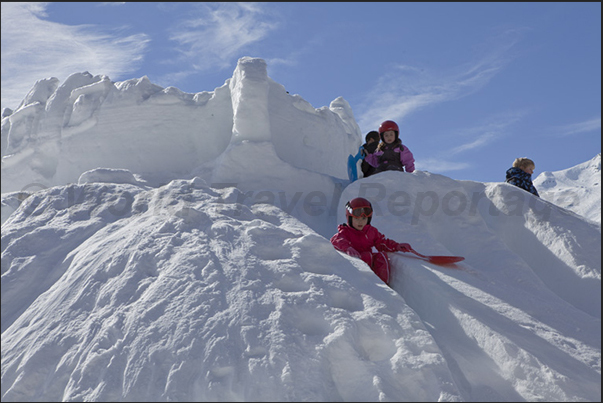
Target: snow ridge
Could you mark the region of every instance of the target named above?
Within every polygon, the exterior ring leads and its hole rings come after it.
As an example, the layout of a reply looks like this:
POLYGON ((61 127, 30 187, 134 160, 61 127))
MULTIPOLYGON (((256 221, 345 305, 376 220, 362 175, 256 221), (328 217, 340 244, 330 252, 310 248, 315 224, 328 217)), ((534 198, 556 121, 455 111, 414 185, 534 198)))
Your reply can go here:
POLYGON ((582 216, 597 223, 601 224, 601 154, 599 154, 591 160, 562 171, 552 172, 544 172, 534 179, 534 183, 537 187, 542 198, 582 216))

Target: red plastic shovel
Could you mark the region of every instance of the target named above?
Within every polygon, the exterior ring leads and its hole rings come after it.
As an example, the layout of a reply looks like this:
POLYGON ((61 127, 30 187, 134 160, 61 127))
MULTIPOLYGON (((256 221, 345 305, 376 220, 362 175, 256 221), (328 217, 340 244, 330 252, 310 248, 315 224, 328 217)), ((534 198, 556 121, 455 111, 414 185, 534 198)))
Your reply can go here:
POLYGON ((436 264, 442 264, 440 265, 450 264, 462 261, 466 258, 462 257, 456 256, 426 256, 419 253, 412 249, 411 248, 409 252, 410 252, 418 256, 426 259, 430 262, 436 264))

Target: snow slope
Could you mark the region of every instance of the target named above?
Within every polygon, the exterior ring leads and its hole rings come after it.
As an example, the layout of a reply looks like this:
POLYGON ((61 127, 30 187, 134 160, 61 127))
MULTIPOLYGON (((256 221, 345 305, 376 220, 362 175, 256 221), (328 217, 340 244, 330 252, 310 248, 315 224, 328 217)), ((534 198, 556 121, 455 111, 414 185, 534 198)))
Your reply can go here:
POLYGON ((565 208, 589 219, 595 222, 601 223, 601 154, 599 154, 591 160, 567 169, 554 172, 546 171, 537 176, 533 181, 538 190, 541 197, 557 205, 565 208))
POLYGON ((329 108, 316 109, 267 78, 263 59, 243 58, 226 84, 212 93, 186 94, 157 88, 144 79, 112 84, 108 79, 74 75, 72 86, 41 80, 17 111, 3 119, 2 214, 2 345, 1 394, 3 401, 600 401, 601 351, 601 240, 600 225, 508 184, 461 181, 419 170, 411 174, 387 172, 349 184, 345 178, 345 161, 361 142, 351 111, 344 99, 335 100, 329 108), (390 289, 364 263, 334 250, 328 239, 344 219, 343 203, 355 196, 369 197, 376 208, 372 223, 389 238, 409 243, 423 255, 464 255, 465 262, 439 267, 407 253, 390 254, 394 272, 390 289), (83 105, 77 132, 66 123, 83 105), (323 155, 336 143, 345 145, 340 157, 323 155), (62 125, 52 111, 64 110, 62 125), (204 156, 206 142, 214 150, 204 156), (194 127, 212 127, 193 134, 194 127))
POLYGON ((326 240, 278 208, 263 204, 247 206, 232 202, 240 192, 233 187, 216 192, 199 179, 188 181, 175 181, 159 189, 144 190, 128 185, 100 184, 55 188, 28 198, 21 214, 32 210, 36 219, 11 218, 3 237, 2 310, 3 400, 133 400, 137 401, 162 400, 379 400, 382 395, 390 399, 434 400, 458 396, 444 358, 415 312, 392 290, 375 280, 371 270, 337 253, 326 240), (83 195, 70 207, 62 204, 71 191, 83 195), (39 244, 34 239, 46 240, 32 257, 26 245, 39 244))

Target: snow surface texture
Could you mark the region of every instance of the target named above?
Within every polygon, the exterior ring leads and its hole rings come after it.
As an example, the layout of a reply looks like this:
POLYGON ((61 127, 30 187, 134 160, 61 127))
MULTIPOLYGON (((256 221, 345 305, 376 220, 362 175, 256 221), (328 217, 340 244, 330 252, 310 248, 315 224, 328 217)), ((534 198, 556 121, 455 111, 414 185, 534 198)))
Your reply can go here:
POLYGON ((533 181, 538 190, 541 197, 559 206, 563 207, 600 224, 601 224, 601 206, 600 202, 601 192, 601 154, 599 154, 591 160, 567 169, 555 172, 544 172, 536 177, 533 181))
POLYGON ((318 111, 268 78, 262 59, 243 58, 226 84, 212 93, 184 94, 173 88, 163 90, 142 79, 113 84, 106 78, 74 74, 61 86, 53 79, 39 81, 20 107, 2 120, 2 318, 2 401, 601 401, 601 241, 600 224, 508 184, 461 181, 423 171, 408 173, 387 172, 348 184, 345 169, 346 156, 356 152, 361 137, 348 104, 340 98, 318 111), (390 289, 362 262, 334 250, 328 239, 344 219, 343 202, 359 195, 371 199, 375 209, 373 224, 388 237, 411 245, 423 255, 463 255, 467 260, 451 266, 436 266, 408 253, 389 254, 394 271, 390 289))

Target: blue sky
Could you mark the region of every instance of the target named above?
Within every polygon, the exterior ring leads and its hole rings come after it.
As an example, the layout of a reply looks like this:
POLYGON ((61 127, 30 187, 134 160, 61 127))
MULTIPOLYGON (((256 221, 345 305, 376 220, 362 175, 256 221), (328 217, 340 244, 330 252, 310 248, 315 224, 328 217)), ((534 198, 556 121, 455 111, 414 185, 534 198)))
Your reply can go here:
POLYGON ((517 157, 529 157, 536 162, 535 178, 540 172, 561 170, 592 159, 601 149, 601 3, 188 3, 52 3, 2 3, 1 64, 2 107, 15 109, 37 79, 56 76, 62 82, 72 73, 85 71, 106 75, 115 81, 146 76, 156 85, 176 87, 187 93, 215 90, 231 77, 239 57, 250 56, 266 59, 269 76, 293 94, 298 94, 318 109, 341 95, 350 103, 363 134, 378 127, 380 122, 389 118, 399 124, 403 141, 415 155, 417 168, 459 179, 492 182, 503 181, 505 172, 517 157))

